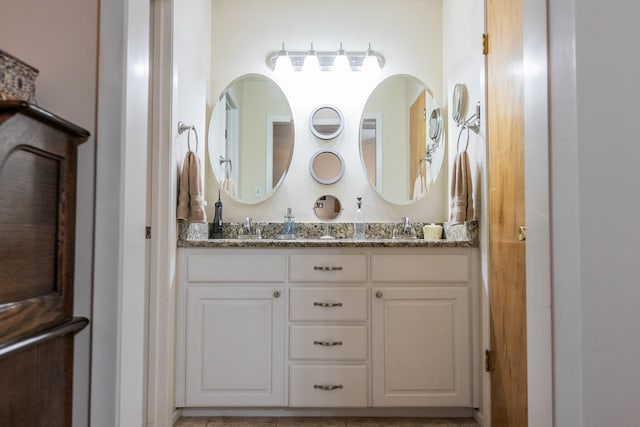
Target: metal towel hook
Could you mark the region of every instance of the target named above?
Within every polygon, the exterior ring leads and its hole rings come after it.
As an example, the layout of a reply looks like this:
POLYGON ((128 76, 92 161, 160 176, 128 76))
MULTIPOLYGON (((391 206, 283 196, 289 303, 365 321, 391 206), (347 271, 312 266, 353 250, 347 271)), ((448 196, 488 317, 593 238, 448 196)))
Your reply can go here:
POLYGON ((196 147, 195 151, 197 154, 199 144, 197 130, 196 132, 196 127, 193 125, 187 125, 183 123, 185 122, 179 121, 178 124, 178 134, 180 135, 184 133, 185 131, 189 133, 187 133, 187 138, 188 150, 191 151, 190 142, 190 137, 191 131, 193 131, 196 139, 196 147))

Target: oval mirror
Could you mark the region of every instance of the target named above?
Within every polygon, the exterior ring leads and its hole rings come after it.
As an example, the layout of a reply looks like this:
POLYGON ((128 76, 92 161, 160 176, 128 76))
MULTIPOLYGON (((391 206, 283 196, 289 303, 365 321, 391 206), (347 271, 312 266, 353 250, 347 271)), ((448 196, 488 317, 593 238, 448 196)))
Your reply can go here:
POLYGON ((223 190, 236 201, 249 204, 256 203, 264 200, 272 194, 284 180, 292 159, 294 144, 294 125, 290 106, 283 92, 274 81, 262 75, 248 74, 238 78, 228 85, 219 97, 210 118, 207 146, 209 160, 216 179, 223 190))
POLYGON ((403 75, 394 75, 382 81, 372 92, 365 105, 361 119, 360 136, 360 151, 363 167, 370 183, 382 197, 390 203, 405 204, 423 197, 429 185, 433 183, 439 173, 443 163, 445 148, 443 122, 438 104, 432 93, 423 82, 413 76, 403 75))
POLYGON ((317 199, 314 205, 313 211, 317 218, 324 222, 330 222, 335 220, 339 215, 342 209, 341 204, 338 198, 332 195, 323 195, 317 199))
POLYGON ((327 185, 332 184, 340 180, 344 173, 344 162, 342 157, 338 152, 331 150, 320 150, 312 156, 309 166, 311 175, 318 183, 327 185))
POLYGON ((314 109, 310 116, 309 123, 311 132, 317 137, 321 139, 327 140, 335 138, 342 132, 344 125, 343 116, 341 112, 337 107, 330 105, 321 105, 314 109))
POLYGON ((463 119, 464 115, 465 103, 465 91, 466 87, 462 84, 458 83, 454 87, 452 95, 452 118, 456 123, 460 123, 463 119))

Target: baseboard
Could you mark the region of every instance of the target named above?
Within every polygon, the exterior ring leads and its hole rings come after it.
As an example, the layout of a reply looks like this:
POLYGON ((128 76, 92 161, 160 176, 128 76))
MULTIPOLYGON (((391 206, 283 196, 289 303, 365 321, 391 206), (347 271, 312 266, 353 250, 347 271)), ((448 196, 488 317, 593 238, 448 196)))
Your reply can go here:
POLYGON ((473 408, 212 408, 182 408, 182 417, 206 417, 227 416, 250 417, 423 417, 446 418, 475 418, 473 408))
POLYGON ((489 425, 485 426, 484 421, 484 417, 482 413, 478 410, 476 408, 473 412, 472 416, 475 421, 482 427, 489 427, 487 426, 489 425))

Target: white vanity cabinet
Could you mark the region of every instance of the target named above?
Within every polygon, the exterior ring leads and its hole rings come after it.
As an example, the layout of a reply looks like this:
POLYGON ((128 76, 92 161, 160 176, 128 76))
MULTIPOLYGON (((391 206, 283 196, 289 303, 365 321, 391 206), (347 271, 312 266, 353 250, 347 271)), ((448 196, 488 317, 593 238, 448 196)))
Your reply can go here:
POLYGON ((381 255, 372 255, 372 352, 373 406, 400 406, 404 407, 429 406, 442 407, 461 406, 471 406, 472 374, 471 296, 471 275, 469 254, 426 255, 381 255))
POLYGON ((408 248, 332 247, 322 248, 180 248, 178 269, 180 277, 178 313, 177 406, 199 408, 241 407, 340 408, 393 407, 424 408, 433 407, 472 408, 477 401, 480 351, 472 352, 478 338, 477 291, 473 290, 476 265, 474 248, 408 248))
POLYGON ((317 253, 293 254, 289 257, 290 282, 289 315, 289 406, 294 407, 368 407, 368 346, 368 337, 367 254, 337 254, 317 253))
POLYGON ((283 255, 256 254, 203 256, 198 253, 186 257, 183 274, 186 281, 181 288, 184 312, 181 316, 183 333, 179 340, 184 344, 184 397, 184 406, 191 407, 224 406, 283 406, 285 402, 284 372, 285 366, 285 259, 283 255))

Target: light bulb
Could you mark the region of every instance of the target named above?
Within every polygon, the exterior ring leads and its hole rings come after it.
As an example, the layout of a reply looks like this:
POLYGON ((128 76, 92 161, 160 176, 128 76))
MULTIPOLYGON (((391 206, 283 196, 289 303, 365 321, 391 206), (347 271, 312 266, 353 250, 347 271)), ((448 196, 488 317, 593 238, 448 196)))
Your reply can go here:
POLYGON ((282 50, 280 51, 275 63, 274 69, 274 73, 281 75, 289 74, 293 72, 293 67, 290 59, 287 52, 284 47, 284 42, 282 45, 282 50))
POLYGON ((340 48, 337 53, 337 55, 334 60, 332 70, 336 73, 343 74, 348 74, 351 70, 348 57, 347 57, 345 52, 342 47, 342 43, 340 43, 340 48))
POLYGON ((320 71, 319 59, 318 58, 314 49, 313 51, 313 43, 311 43, 311 48, 308 52, 307 56, 304 61, 303 66, 303 71, 306 73, 315 73, 320 71))
POLYGON ((377 57, 374 52, 371 48, 371 44, 369 42, 369 47, 364 58, 362 67, 362 71, 366 73, 372 74, 376 73, 380 71, 380 65, 377 57))

